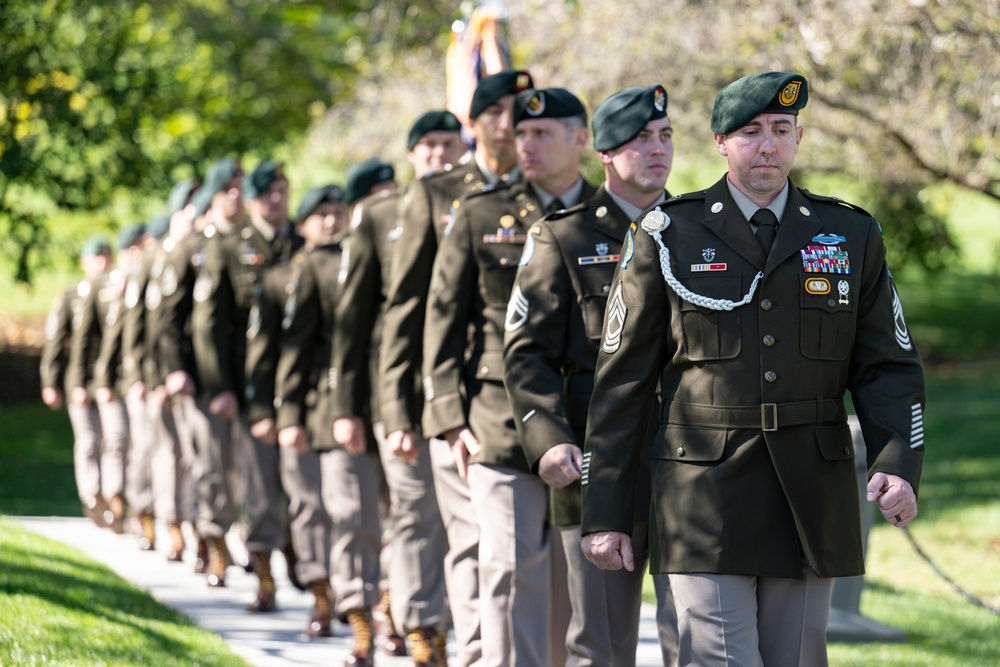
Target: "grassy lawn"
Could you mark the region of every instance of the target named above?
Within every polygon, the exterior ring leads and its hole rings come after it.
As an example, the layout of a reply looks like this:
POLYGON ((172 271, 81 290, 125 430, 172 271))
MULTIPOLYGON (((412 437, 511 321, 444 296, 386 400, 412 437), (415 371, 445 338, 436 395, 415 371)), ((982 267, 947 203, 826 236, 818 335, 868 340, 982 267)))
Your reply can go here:
POLYGON ((57 665, 173 666, 210 665, 246 667, 246 663, 229 651, 222 640, 212 633, 198 629, 184 616, 156 602, 151 596, 119 578, 108 569, 84 557, 76 551, 26 531, 10 519, 0 518, 0 665, 52 664, 57 665))

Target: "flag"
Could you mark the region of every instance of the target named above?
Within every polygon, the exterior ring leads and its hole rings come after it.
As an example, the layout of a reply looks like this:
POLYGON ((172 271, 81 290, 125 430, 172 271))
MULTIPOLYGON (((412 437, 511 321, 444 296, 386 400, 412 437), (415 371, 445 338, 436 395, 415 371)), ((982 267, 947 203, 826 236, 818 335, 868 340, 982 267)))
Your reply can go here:
POLYGON ((502 3, 498 0, 487 0, 478 5, 467 19, 456 20, 453 24, 446 61, 446 108, 457 116, 465 126, 469 123, 468 114, 473 93, 482 77, 511 68, 510 55, 506 46, 504 21, 506 13, 502 3))

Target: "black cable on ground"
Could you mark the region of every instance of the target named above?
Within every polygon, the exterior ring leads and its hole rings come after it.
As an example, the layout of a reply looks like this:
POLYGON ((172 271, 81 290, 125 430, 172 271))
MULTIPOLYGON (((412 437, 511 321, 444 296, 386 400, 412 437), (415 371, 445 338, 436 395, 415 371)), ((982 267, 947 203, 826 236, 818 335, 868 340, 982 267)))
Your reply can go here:
POLYGON ((903 531, 911 544, 919 556, 930 565, 933 570, 958 593, 967 600, 973 604, 982 608, 996 615, 1000 615, 1000 608, 994 607, 986 603, 981 599, 964 589, 941 570, 922 549, 916 541, 908 528, 904 526, 903 531))

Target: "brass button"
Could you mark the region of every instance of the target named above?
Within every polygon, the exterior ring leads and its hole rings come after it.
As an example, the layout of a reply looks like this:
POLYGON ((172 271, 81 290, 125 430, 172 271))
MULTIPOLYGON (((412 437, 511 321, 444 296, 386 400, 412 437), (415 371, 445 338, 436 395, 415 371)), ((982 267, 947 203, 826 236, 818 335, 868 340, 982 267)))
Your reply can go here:
POLYGON ((684 447, 678 447, 676 451, 678 457, 684 457, 686 454, 684 447))
POLYGON ((602 291, 605 293, 609 293, 610 289, 610 285, 605 285, 602 287, 602 291))
POLYGON ((499 262, 502 266, 506 266, 509 262, 509 259, 505 257, 501 258, 500 258, 499 262))
POLYGON ((489 372, 489 368, 486 366, 482 366, 480 369, 480 373, 485 375, 486 374, 489 372))
POLYGON ((767 347, 773 347, 776 341, 773 335, 768 334, 763 337, 763 344, 767 347))
POLYGON ((760 303, 760 307, 764 310, 767 311, 771 309, 773 304, 769 299, 763 298, 760 303))
POLYGON ((764 378, 767 382, 772 383, 776 381, 778 377, 776 372, 768 370, 764 374, 764 378))
POLYGON ((828 299, 827 304, 831 308, 836 306, 837 305, 835 300, 831 298, 832 299, 828 299))

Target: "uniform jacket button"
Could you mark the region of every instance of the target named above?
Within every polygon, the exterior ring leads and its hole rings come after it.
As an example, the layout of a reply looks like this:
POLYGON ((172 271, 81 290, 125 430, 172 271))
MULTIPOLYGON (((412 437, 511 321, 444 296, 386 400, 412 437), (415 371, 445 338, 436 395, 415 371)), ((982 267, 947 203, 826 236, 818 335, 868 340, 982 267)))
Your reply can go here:
POLYGON ((772 383, 776 381, 778 377, 776 372, 768 370, 764 374, 764 378, 767 382, 772 383))
POLYGON ((771 347, 776 343, 774 336, 768 334, 763 337, 763 344, 767 347, 771 347))
POLYGON ((765 298, 761 300, 760 305, 760 306, 763 310, 767 311, 771 309, 773 304, 770 300, 765 298))
POLYGON ((835 307, 837 304, 835 300, 831 298, 832 299, 828 299, 827 303, 830 308, 835 307))
POLYGON ((508 258, 504 257, 500 258, 499 262, 502 266, 506 266, 509 262, 508 258))
POLYGON ((678 447, 676 451, 678 457, 684 457, 686 454, 684 447, 678 447))

